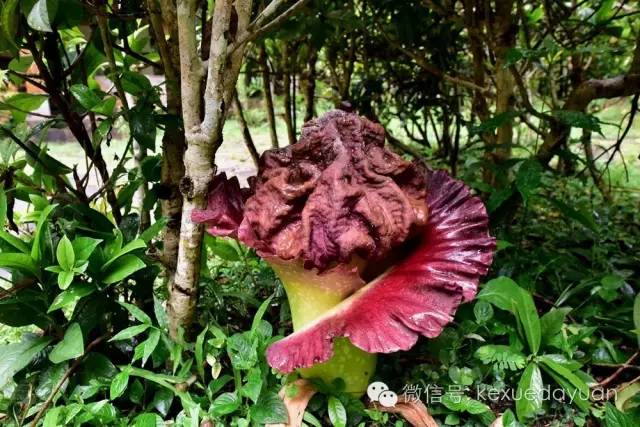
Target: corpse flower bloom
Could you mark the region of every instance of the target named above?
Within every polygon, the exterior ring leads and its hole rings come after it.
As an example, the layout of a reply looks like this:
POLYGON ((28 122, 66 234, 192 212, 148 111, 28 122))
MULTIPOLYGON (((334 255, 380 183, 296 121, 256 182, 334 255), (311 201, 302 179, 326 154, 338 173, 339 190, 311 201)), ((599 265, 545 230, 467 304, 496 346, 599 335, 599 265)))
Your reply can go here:
POLYGON ((288 147, 265 152, 251 190, 243 194, 236 180, 220 175, 214 180, 207 209, 193 213, 192 220, 204 223, 210 233, 220 236, 232 236, 251 247, 270 264, 283 283, 290 305, 295 332, 267 348, 267 360, 272 367, 286 373, 299 369, 303 377, 318 377, 329 383, 340 376, 345 382, 347 392, 363 393, 375 369, 375 354, 411 349, 420 335, 435 338, 451 320, 459 304, 475 297, 480 276, 486 273, 492 261, 495 240, 489 235, 487 213, 480 199, 471 195, 468 188, 442 171, 430 171, 417 162, 408 162, 384 147, 385 132, 381 126, 352 113, 334 111, 304 124, 299 142, 288 147))

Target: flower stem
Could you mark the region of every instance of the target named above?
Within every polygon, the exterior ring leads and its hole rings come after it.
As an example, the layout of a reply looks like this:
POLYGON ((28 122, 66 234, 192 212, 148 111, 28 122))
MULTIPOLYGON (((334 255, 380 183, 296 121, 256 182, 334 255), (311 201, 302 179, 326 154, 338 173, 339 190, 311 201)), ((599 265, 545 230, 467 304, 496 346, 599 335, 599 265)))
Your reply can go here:
MULTIPOLYGON (((289 302, 294 330, 297 331, 306 325, 312 322, 339 303, 363 284, 358 274, 347 269, 320 274, 313 271, 304 269, 300 263, 269 260, 270 264, 284 285, 289 302)), ((341 378, 345 384, 345 391, 359 395, 364 393, 375 370, 376 360, 376 355, 363 351, 355 346, 345 337, 334 339, 333 356, 327 361, 308 368, 300 369, 300 373, 303 378, 319 378, 329 385, 337 379, 341 378)))

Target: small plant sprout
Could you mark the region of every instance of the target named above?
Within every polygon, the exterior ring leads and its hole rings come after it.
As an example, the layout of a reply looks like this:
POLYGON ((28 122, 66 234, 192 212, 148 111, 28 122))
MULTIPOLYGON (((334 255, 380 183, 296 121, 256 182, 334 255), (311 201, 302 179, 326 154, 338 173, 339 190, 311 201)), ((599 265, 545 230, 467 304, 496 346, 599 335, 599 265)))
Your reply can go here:
POLYGON ((305 124, 299 142, 285 148, 265 152, 261 159, 258 176, 251 180, 251 190, 241 190, 237 179, 219 175, 214 180, 207 209, 192 212, 193 221, 204 223, 211 235, 234 237, 255 250, 274 270, 284 285, 291 310, 294 333, 270 346, 267 351, 268 364, 286 374, 298 369, 304 378, 317 377, 328 383, 342 377, 348 393, 364 394, 375 370, 376 354, 410 349, 420 336, 436 337, 451 320, 459 304, 474 298, 480 276, 486 273, 491 263, 495 244, 488 231, 488 220, 484 204, 461 182, 453 179, 444 172, 429 170, 420 163, 407 161, 384 147, 385 130, 381 126, 353 113, 334 111, 305 124))

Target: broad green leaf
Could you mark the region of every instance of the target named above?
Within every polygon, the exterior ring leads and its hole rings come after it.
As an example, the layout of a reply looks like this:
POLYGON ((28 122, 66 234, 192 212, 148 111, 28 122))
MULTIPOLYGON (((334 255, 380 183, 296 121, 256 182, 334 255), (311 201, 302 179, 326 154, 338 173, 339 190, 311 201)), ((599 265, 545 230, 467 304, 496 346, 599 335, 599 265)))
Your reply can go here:
POLYGON ((605 408, 605 420, 604 425, 607 427, 636 427, 637 425, 632 418, 628 415, 620 411, 614 406, 611 403, 607 402, 605 408))
POLYGON ((28 25, 37 31, 50 32, 52 31, 51 24, 55 18, 58 6, 58 0, 37 0, 29 13, 27 20, 28 25))
POLYGON ((57 277, 57 281, 58 285, 61 290, 65 290, 72 284, 75 274, 73 271, 60 271, 57 277))
POLYGON ((219 396, 212 402, 211 409, 212 414, 216 416, 220 416, 227 415, 237 410, 240 406, 241 402, 236 393, 234 392, 226 392, 219 396))
POLYGON ((33 334, 25 334, 20 342, 0 346, 0 390, 12 379, 14 375, 28 365, 34 357, 40 353, 52 340, 48 337, 39 337, 33 334))
POLYGON ((65 408, 63 406, 59 406, 50 409, 47 411, 45 417, 43 421, 42 427, 57 427, 61 424, 59 420, 62 412, 65 408))
POLYGON ((242 395, 247 397, 252 400, 254 404, 257 403, 259 397, 261 393, 263 383, 262 372, 259 367, 252 367, 248 372, 246 376, 246 381, 241 390, 242 395))
POLYGON ((598 232, 598 226, 593 217, 592 213, 583 208, 579 209, 575 209, 567 204, 561 201, 556 199, 550 198, 549 201, 568 218, 572 219, 594 232, 598 232))
POLYGON ((249 369, 255 365, 258 360, 257 349, 257 345, 256 341, 252 339, 252 334, 248 332, 234 334, 227 339, 227 351, 230 357, 231 363, 234 368, 244 370, 249 369))
POLYGON ((97 104, 90 108, 90 110, 96 113, 101 114, 105 116, 112 116, 116 103, 116 98, 113 96, 108 96, 101 100, 97 104))
POLYGON ((540 369, 536 363, 530 362, 523 373, 518 384, 517 394, 519 397, 515 402, 518 419, 523 422, 535 416, 541 410, 543 402, 543 385, 540 369))
POLYGON ((345 408, 340 400, 333 396, 328 396, 328 412, 329 418, 331 422, 334 427, 346 427, 347 419, 347 414, 345 408))
POLYGON ((71 85, 70 90, 72 94, 81 105, 83 107, 88 110, 90 110, 100 103, 102 100, 94 91, 85 85, 81 84, 76 84, 72 86, 71 85))
POLYGON ((139 249, 146 248, 146 242, 141 239, 135 239, 127 244, 119 250, 112 255, 109 260, 105 263, 101 269, 104 272, 114 263, 121 257, 135 250, 139 249))
POLYGON ((257 330, 263 317, 271 302, 273 298, 273 296, 271 296, 261 304, 257 311, 255 315, 252 323, 251 330, 252 334, 255 336, 257 330))
POLYGON ((4 230, 0 230, 0 239, 4 240, 7 243, 12 246, 17 250, 25 254, 29 255, 30 250, 26 243, 21 240, 17 237, 10 233, 4 230))
POLYGON ((127 328, 121 331, 111 338, 109 341, 115 341, 129 339, 147 330, 151 326, 147 324, 141 324, 139 325, 135 325, 127 328))
POLYGON ((110 386, 110 399, 113 400, 119 397, 123 394, 127 387, 129 379, 129 372, 125 369, 116 375, 113 379, 110 386))
POLYGON ((497 307, 503 310, 509 311, 517 317, 521 326, 530 349, 533 354, 537 353, 539 349, 541 340, 541 332, 540 321, 531 294, 521 287, 515 282, 509 278, 503 276, 492 280, 486 284, 478 295, 478 299, 490 302, 497 307))
POLYGON ((19 49, 15 42, 17 30, 21 19, 19 11, 20 0, 6 0, 2 6, 0 16, 0 30, 2 35, 11 47, 10 49, 15 53, 17 53, 19 49))
POLYGON ((85 296, 89 295, 95 291, 96 289, 95 285, 91 283, 79 283, 72 286, 66 290, 58 294, 49 308, 47 312, 51 312, 58 309, 62 308, 70 304, 75 302, 81 298, 85 296))
POLYGON ((146 264, 139 258, 134 255, 129 254, 118 258, 104 273, 106 274, 102 279, 103 283, 108 284, 112 284, 122 280, 139 270, 146 267, 146 264))
POLYGON ((135 107, 130 110, 130 121, 129 123, 131 134, 141 146, 149 150, 155 150, 156 126, 153 110, 147 107, 143 104, 135 107))
POLYGON ((288 413, 281 398, 275 393, 271 392, 267 392, 261 394, 257 402, 250 407, 251 420, 261 425, 266 424, 286 424, 288 421, 288 413))
POLYGON ((553 359, 545 356, 540 356, 541 366, 545 371, 548 374, 568 393, 572 396, 572 402, 577 406, 584 411, 588 410, 590 405, 589 400, 589 388, 585 382, 568 369, 554 361, 553 359))
POLYGON ((0 110, 7 110, 11 111, 15 119, 20 122, 24 121, 28 113, 38 109, 49 96, 44 95, 24 93, 19 93, 0 101, 0 110))
POLYGON ((163 426, 166 424, 162 420, 162 418, 156 414, 152 413, 142 413, 136 417, 134 422, 133 427, 152 427, 163 426))
POLYGON ((75 255, 72 243, 65 234, 60 240, 57 247, 56 252, 56 256, 58 263, 62 269, 66 271, 70 271, 74 268, 75 262, 75 255))
POLYGON ((0 253, 0 267, 14 269, 30 274, 34 276, 39 277, 39 270, 38 265, 34 261, 31 256, 23 253, 0 253))
POLYGON ((80 356, 84 353, 84 340, 82 330, 78 323, 72 323, 65 332, 63 340, 57 344, 49 355, 49 360, 54 363, 60 363, 67 360, 74 359, 80 356))
POLYGON ((492 132, 504 125, 508 124, 515 118, 519 116, 522 113, 518 111, 508 111, 496 115, 483 122, 478 125, 470 127, 469 132, 470 136, 471 136, 487 132, 492 132))
POLYGON ((138 307, 132 304, 124 302, 117 302, 122 306, 136 319, 142 323, 152 325, 152 319, 138 307))
POLYGON ((546 344, 551 340, 551 338, 561 331, 563 324, 567 314, 571 311, 571 308, 553 308, 548 312, 541 317, 540 322, 542 334, 542 342, 546 344))
POLYGON ((41 250, 42 240, 42 235, 45 229, 49 224, 48 219, 50 215, 57 206, 58 205, 52 204, 54 205, 49 205, 42 210, 41 214, 36 226, 36 230, 32 244, 31 257, 34 261, 38 262, 42 260, 42 254, 41 250))
POLYGON ((74 252, 77 260, 82 261, 88 260, 95 249, 102 241, 102 239, 95 239, 90 237, 80 236, 76 237, 72 243, 74 252))

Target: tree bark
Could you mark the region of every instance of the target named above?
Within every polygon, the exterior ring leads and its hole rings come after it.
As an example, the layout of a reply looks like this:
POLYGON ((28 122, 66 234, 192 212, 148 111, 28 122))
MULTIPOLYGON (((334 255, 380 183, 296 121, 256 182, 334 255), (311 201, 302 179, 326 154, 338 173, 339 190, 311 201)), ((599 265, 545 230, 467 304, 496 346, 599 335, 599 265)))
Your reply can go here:
POLYGON ((271 79, 269 67, 267 61, 266 49, 263 42, 260 47, 259 57, 259 61, 264 89, 264 99, 266 108, 272 148, 278 148, 279 146, 278 138, 277 134, 273 99, 271 87, 271 79))
POLYGON ((244 114, 242 104, 241 104, 237 90, 236 90, 234 94, 234 107, 238 115, 238 119, 240 123, 244 141, 247 148, 256 167, 260 166, 259 165, 259 154, 256 148, 252 137, 246 120, 244 114))
POLYGON ((175 4, 169 1, 164 1, 159 9, 156 0, 147 0, 147 5, 149 12, 150 23, 162 62, 165 76, 165 88, 167 108, 167 113, 173 119, 166 122, 162 143, 162 157, 160 190, 158 196, 161 201, 162 216, 169 219, 163 235, 163 245, 160 259, 167 272, 168 283, 172 282, 177 263, 182 206, 182 196, 179 189, 179 184, 185 173, 183 159, 186 146, 185 142, 184 129, 180 124, 181 103, 179 59, 177 32, 177 22, 175 4), (163 23, 167 25, 169 37, 167 41, 163 23))
POLYGON ((229 45, 247 30, 251 8, 251 0, 222 0, 215 2, 212 19, 210 50, 207 67, 206 87, 204 93, 204 118, 200 121, 201 101, 200 83, 205 71, 198 54, 195 27, 197 1, 193 0, 178 0, 177 13, 180 54, 182 107, 187 147, 184 158, 185 175, 180 184, 180 189, 183 196, 183 211, 181 220, 180 239, 176 271, 169 289, 168 310, 171 334, 175 337, 181 327, 188 333, 194 318, 198 291, 203 226, 191 220, 192 211, 206 208, 208 189, 215 173, 214 159, 216 150, 222 142, 222 131, 227 109, 233 95, 245 47, 240 47, 231 53, 229 45))

